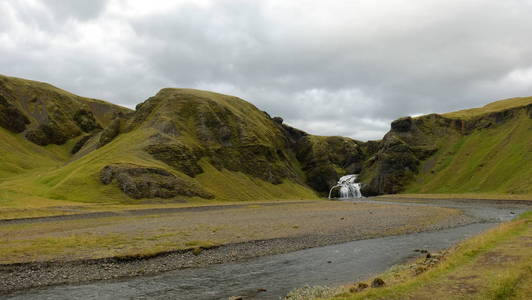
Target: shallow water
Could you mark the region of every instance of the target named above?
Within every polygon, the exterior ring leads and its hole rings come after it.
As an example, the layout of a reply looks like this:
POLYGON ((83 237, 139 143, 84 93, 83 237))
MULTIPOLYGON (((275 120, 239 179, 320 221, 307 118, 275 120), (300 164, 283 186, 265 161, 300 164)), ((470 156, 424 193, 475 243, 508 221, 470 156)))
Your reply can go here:
POLYGON ((102 281, 88 284, 60 286, 29 290, 12 295, 7 299, 166 299, 226 299, 231 296, 242 295, 249 299, 278 299, 292 289, 306 285, 342 284, 369 277, 384 271, 393 265, 419 255, 414 249, 424 249, 435 251, 447 248, 464 239, 494 226, 499 222, 509 220, 526 209, 522 207, 479 204, 459 204, 455 203, 437 206, 459 207, 464 210, 467 214, 482 218, 484 222, 438 231, 362 240, 341 244, 315 248, 284 254, 252 259, 244 261, 195 269, 178 270, 148 277, 140 277, 117 281, 102 281), (258 288, 268 290, 265 292, 257 292, 258 288))

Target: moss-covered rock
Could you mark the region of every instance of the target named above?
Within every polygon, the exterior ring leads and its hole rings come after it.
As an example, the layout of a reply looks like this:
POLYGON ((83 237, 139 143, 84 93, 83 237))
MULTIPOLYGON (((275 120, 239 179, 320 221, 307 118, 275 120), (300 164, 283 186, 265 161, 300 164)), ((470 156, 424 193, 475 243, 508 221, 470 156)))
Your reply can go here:
POLYGON ((92 112, 88 110, 84 109, 79 109, 75 114, 73 119, 77 124, 82 131, 86 132, 90 132, 99 129, 101 129, 101 127, 97 122, 92 112))
POLYGON ((21 111, 14 107, 7 107, 0 105, 0 126, 9 130, 15 133, 20 133, 24 131, 26 127, 30 122, 29 120, 21 111))
POLYGON ((68 139, 72 137, 65 134, 60 126, 59 126, 54 122, 47 124, 41 124, 35 129, 30 130, 26 132, 25 137, 32 142, 38 145, 44 146, 50 144, 54 144, 61 145, 65 143, 68 139))
POLYGON ((81 150, 85 144, 94 136, 92 135, 85 135, 78 140, 71 150, 71 154, 75 154, 81 150))
POLYGON ((152 155, 155 158, 180 171, 189 176, 194 177, 204 171, 198 163, 199 159, 190 148, 180 143, 174 143, 172 144, 158 144, 150 145, 145 148, 145 151, 152 155))
POLYGON ((406 132, 410 130, 412 125, 412 118, 410 117, 403 117, 392 122, 391 125, 391 129, 395 131, 402 132, 406 132))
POLYGON ((376 154, 375 159, 368 162, 361 177, 368 179, 368 174, 371 175, 362 188, 362 193, 367 196, 383 194, 392 194, 400 192, 408 181, 418 172, 419 160, 411 147, 399 138, 395 137, 386 140, 380 152, 376 154))
POLYGON ((130 164, 113 164, 103 168, 100 173, 100 179, 102 183, 106 185, 115 181, 120 189, 129 196, 136 199, 145 198, 170 198, 178 196, 187 196, 191 197, 196 196, 209 199, 214 196, 191 182, 184 180, 163 169, 146 167, 130 164))
POLYGON ((121 120, 118 116, 109 125, 109 126, 104 129, 101 133, 100 138, 98 143, 98 147, 102 147, 109 143, 117 136, 118 136, 120 132, 121 120))
POLYGON ((11 103, 0 93, 0 127, 6 128, 8 130, 15 133, 21 133, 26 129, 26 125, 30 124, 30 122, 26 115, 25 115, 15 106, 11 103))
POLYGON ((362 167, 366 156, 361 146, 362 142, 343 137, 323 137, 307 135, 299 139, 295 147, 297 158, 300 162, 306 174, 306 181, 308 185, 323 195, 327 194, 332 186, 335 185, 340 177, 347 174, 354 174, 359 173, 362 167))

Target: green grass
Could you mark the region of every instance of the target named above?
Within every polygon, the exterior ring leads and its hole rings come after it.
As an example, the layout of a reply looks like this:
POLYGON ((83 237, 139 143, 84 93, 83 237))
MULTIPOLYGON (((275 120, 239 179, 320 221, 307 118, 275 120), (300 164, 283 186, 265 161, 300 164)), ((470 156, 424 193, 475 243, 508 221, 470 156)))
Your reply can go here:
MULTIPOLYGON (((166 169, 185 180, 195 182, 217 197, 214 201, 233 201, 295 199, 314 199, 319 196, 303 182, 311 184, 316 175, 328 172, 342 175, 348 172, 345 162, 355 158, 362 163, 364 155, 359 142, 346 138, 334 137, 306 136, 308 153, 300 162, 296 157, 300 149, 288 149, 280 128, 253 105, 239 98, 205 91, 189 89, 162 89, 154 98, 144 104, 153 107, 143 117, 122 122, 121 134, 104 147, 90 151, 86 148, 73 157, 69 152, 79 137, 73 138, 63 145, 38 146, 28 141, 20 134, 13 134, 0 127, 0 207, 28 206, 21 202, 36 203, 36 199, 54 200, 66 203, 142 203, 128 197, 114 184, 106 185, 100 184, 99 173, 104 166, 115 163, 126 163, 166 169), (181 143, 192 149, 210 153, 220 150, 227 151, 222 158, 213 155, 198 162, 205 172, 192 178, 156 159, 144 151, 145 147, 156 142, 158 138, 167 139, 168 143, 181 143), (221 144, 207 135, 226 125, 232 136, 230 146, 221 144), (271 184, 263 175, 274 170, 288 170, 289 175, 282 177, 282 184, 271 184), (180 133, 173 135, 160 128, 161 124, 174 127, 180 133), (219 168, 229 156, 233 167, 219 168), (273 159, 262 153, 264 149, 271 150, 273 159), (250 149, 243 162, 237 159, 250 149), (313 176, 306 176, 310 171, 315 171, 313 176), (239 164, 249 164, 239 169, 239 164)), ((532 194, 532 156, 530 138, 531 120, 523 113, 518 119, 492 129, 478 130, 467 136, 451 135, 440 144, 440 150, 420 168, 424 170, 407 189, 407 193, 459 193, 532 194), (424 167, 434 163, 433 169, 424 167)), ((17 107, 30 115, 40 109, 47 108, 58 121, 83 107, 91 106, 97 118, 103 126, 109 122, 108 110, 97 107, 105 105, 126 113, 130 111, 99 100, 80 97, 45 83, 10 77, 0 76, 7 92, 18 100, 17 107)), ((474 116, 500 109, 525 105, 531 102, 532 98, 520 98, 500 101, 479 109, 457 112, 453 116, 474 116)), ((202 202, 200 198, 177 197, 173 199, 154 199, 161 202, 183 201, 202 202)), ((325 190, 327 186, 319 180, 313 183, 325 190)), ((63 124, 66 131, 70 126, 63 124)))
POLYGON ((451 136, 441 142, 439 151, 425 162, 420 168, 421 172, 411 184, 407 186, 405 193, 413 194, 418 193, 475 193, 498 194, 532 194, 532 139, 530 139, 530 131, 532 127, 532 120, 522 111, 517 118, 494 128, 475 130, 470 135, 451 136), (424 167, 428 165, 433 167, 424 167))
MULTIPOLYGON (((295 175, 285 178, 281 184, 272 184, 253 173, 254 168, 242 168, 247 172, 216 168, 211 165, 213 157, 199 161, 205 172, 193 178, 154 158, 143 149, 147 146, 159 142, 154 136, 164 136, 169 143, 181 143, 192 149, 200 149, 206 152, 224 148, 237 159, 246 146, 255 149, 284 149, 285 144, 279 127, 253 105, 239 98, 205 91, 189 89, 162 89, 153 99, 144 104, 154 108, 141 117, 128 119, 121 123, 121 134, 101 148, 93 147, 92 152, 85 149, 73 157, 69 152, 79 138, 73 138, 63 145, 38 146, 28 141, 20 134, 14 134, 0 128, 0 190, 4 191, 4 195, 13 199, 49 199, 68 202, 91 203, 138 203, 143 201, 131 199, 114 184, 104 185, 100 183, 99 174, 102 168, 110 164, 121 163, 166 169, 182 179, 199 184, 216 196, 215 201, 233 201, 318 198, 310 188, 297 182, 304 182, 304 175, 294 154, 289 151, 272 163, 257 155, 257 161, 262 162, 262 172, 268 172, 269 168, 290 168, 295 175), (234 148, 223 147, 213 139, 204 138, 201 134, 216 134, 219 126, 228 126, 232 137, 231 143, 234 148), (172 136, 160 128, 160 124, 174 126, 180 133, 172 136)), ((102 101, 80 97, 45 83, 10 77, 0 76, 9 95, 16 98, 16 104, 34 120, 32 114, 43 107, 54 112, 54 116, 69 115, 85 105, 107 105, 102 101)), ((200 198, 183 197, 171 199, 154 199, 160 202, 184 201, 201 202, 200 198)), ((96 106, 93 110, 98 121, 107 117, 96 106)), ((253 164, 252 159, 246 159, 246 163, 253 164)), ((216 159, 222 163, 225 157, 216 159)), ((65 128, 71 127, 63 124, 65 128)))
POLYGON ((521 97, 517 98, 513 98, 502 100, 496 101, 479 108, 475 108, 469 109, 443 114, 443 116, 451 118, 459 118, 468 119, 482 115, 494 112, 517 107, 525 106, 532 103, 532 97, 521 97))
POLYGON ((532 212, 528 211, 517 220, 501 225, 494 229, 465 241, 453 249, 439 265, 420 275, 415 276, 409 265, 397 266, 378 276, 384 279, 388 283, 386 287, 369 289, 356 293, 344 293, 332 298, 337 300, 376 299, 424 299, 428 298, 439 299, 527 299, 523 295, 532 288, 532 252, 526 241, 532 237, 532 212), (457 284, 470 286, 474 292, 458 293, 455 289, 457 284), (497 256, 502 257, 509 257, 514 260, 503 264, 496 261, 497 256), (494 255, 495 259, 490 260, 494 255))

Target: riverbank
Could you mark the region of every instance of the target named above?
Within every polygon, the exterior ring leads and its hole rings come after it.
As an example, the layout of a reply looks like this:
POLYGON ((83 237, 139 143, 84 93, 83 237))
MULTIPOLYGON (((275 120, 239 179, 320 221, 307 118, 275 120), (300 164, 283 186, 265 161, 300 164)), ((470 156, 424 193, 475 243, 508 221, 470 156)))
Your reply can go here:
POLYGON ((0 292, 5 294, 12 291, 50 285, 75 283, 156 274, 176 269, 191 268, 242 260, 254 257, 292 252, 303 249, 341 243, 353 240, 443 229, 477 221, 454 208, 412 206, 355 202, 311 201, 294 203, 258 203, 235 207, 219 207, 188 210, 170 210, 166 213, 157 212, 120 216, 90 215, 77 219, 73 216, 56 220, 47 218, 27 220, 12 224, 5 223, 0 226, 0 261, 0 292))
POLYGON ((403 200, 410 201, 433 201, 442 200, 447 201, 470 202, 508 204, 528 204, 532 205, 532 195, 520 194, 484 194, 474 193, 472 194, 400 194, 382 195, 373 198, 377 200, 388 200, 399 201, 403 200))
POLYGON ((434 254, 427 253, 424 258, 411 263, 394 266, 389 271, 363 282, 358 282, 353 285, 344 287, 345 292, 329 299, 340 300, 373 299, 529 299, 532 292, 532 211, 527 211, 516 220, 505 223, 493 229, 472 238, 446 251, 434 254), (385 285, 372 288, 372 282, 377 278, 381 278, 385 285))

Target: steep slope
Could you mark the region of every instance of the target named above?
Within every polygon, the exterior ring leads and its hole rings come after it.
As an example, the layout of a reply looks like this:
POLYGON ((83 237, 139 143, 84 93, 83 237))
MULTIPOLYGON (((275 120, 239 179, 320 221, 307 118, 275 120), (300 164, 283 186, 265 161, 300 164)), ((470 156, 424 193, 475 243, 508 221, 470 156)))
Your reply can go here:
POLYGON ((346 137, 332 136, 328 137, 320 136, 307 135, 298 140, 294 147, 296 152, 297 158, 301 162, 303 170, 307 175, 307 183, 315 190, 324 195, 328 194, 331 187, 337 183, 339 177, 348 174, 358 174, 361 170, 367 154, 363 143, 346 137))
POLYGON ((392 122, 391 129, 379 144, 379 150, 366 161, 362 176, 364 184, 363 193, 370 195, 402 192, 419 193, 500 193, 532 194, 532 98, 513 98, 492 103, 483 107, 440 115, 434 114, 413 118, 402 118, 392 122))
POLYGON ((0 126, 14 133, 22 133, 29 141, 42 146, 53 144, 62 145, 70 139, 77 137, 83 134, 96 132, 108 125, 115 116, 130 113, 129 109, 98 100, 80 97, 45 83, 0 75, 0 126))
POLYGON ((144 198, 200 201, 204 199, 235 200, 301 199, 325 196, 341 175, 360 173, 364 195, 406 192, 415 193, 501 193, 532 194, 532 98, 517 98, 495 102, 484 107, 440 115, 434 114, 414 118, 406 117, 392 122, 390 131, 379 141, 360 142, 349 138, 315 136, 286 125, 280 117, 273 118, 240 98, 199 90, 166 88, 137 106, 135 111, 98 100, 80 97, 43 83, 0 75, 0 201, 3 195, 22 200, 27 195, 50 199, 90 202, 134 202, 144 198))
POLYGON ((30 81, 31 89, 22 90, 19 86, 27 86, 23 79, 11 79, 10 86, 17 86, 3 93, 10 106, 15 108, 28 119, 23 130, 9 132, 4 125, 0 137, 9 141, 9 147, 0 147, 0 151, 6 154, 0 162, 0 175, 6 174, 0 188, 12 191, 24 191, 46 198, 91 202, 126 202, 141 198, 204 199, 230 200, 315 198, 317 194, 305 184, 307 179, 293 148, 297 140, 307 133, 297 134, 298 130, 283 125, 279 118, 272 118, 249 103, 238 98, 204 91, 185 89, 163 89, 155 96, 138 105, 135 113, 119 107, 111 116, 91 110, 91 101, 67 93, 58 95, 55 88, 47 85, 34 87, 35 83, 30 81), (38 143, 27 133, 43 128, 42 124, 53 124, 54 131, 60 131, 67 139, 47 141, 53 143, 38 143), (79 103, 94 116, 96 126, 85 133, 75 118, 79 103), (36 112, 44 109, 27 108, 23 104, 35 90, 41 92, 39 98, 45 99, 46 119, 35 117, 36 112), (20 147, 27 156, 43 157, 38 164, 27 164, 17 151, 20 147), (60 108, 50 110, 55 113, 47 113, 50 106, 60 108))

